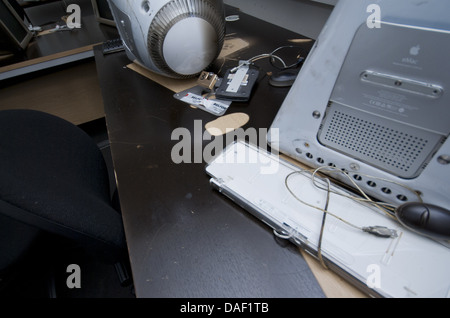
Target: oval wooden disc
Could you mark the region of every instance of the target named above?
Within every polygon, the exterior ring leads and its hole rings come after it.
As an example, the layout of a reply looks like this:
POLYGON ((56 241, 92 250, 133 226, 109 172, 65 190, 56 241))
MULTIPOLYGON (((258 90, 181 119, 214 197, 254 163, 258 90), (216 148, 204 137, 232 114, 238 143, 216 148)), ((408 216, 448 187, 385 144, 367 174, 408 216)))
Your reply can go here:
POLYGON ((210 122, 205 125, 205 129, 213 136, 217 136, 222 135, 241 127, 245 125, 249 120, 249 116, 244 113, 231 113, 233 114, 226 115, 219 118, 210 122))

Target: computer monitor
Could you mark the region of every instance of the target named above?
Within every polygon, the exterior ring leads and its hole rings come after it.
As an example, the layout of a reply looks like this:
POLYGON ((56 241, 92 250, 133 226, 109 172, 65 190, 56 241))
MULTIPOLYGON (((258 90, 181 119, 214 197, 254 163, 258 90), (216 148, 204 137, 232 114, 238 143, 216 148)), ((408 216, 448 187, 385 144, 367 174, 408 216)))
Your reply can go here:
POLYGON ((447 208, 450 208, 450 199, 448 194, 450 154, 450 108, 450 65, 447 60, 450 47, 450 3, 446 1, 434 1, 418 6, 412 1, 376 1, 380 17, 377 22, 372 20, 370 10, 373 4, 371 0, 358 1, 340 0, 320 35, 317 43, 304 65, 272 124, 271 129, 275 138, 268 137, 272 147, 312 167, 330 166, 336 168, 329 173, 352 187, 357 187, 372 197, 395 206, 420 200, 447 208), (347 173, 337 174, 338 169, 347 173))
POLYGON ((108 25, 112 26, 116 26, 116 24, 112 14, 108 3, 107 0, 91 0, 92 2, 93 9, 96 16, 98 22, 108 25))
POLYGON ((6 0, 0 0, 0 50, 15 52, 25 50, 32 37, 32 34, 25 23, 23 17, 21 18, 18 13, 10 3, 10 1, 6 0))

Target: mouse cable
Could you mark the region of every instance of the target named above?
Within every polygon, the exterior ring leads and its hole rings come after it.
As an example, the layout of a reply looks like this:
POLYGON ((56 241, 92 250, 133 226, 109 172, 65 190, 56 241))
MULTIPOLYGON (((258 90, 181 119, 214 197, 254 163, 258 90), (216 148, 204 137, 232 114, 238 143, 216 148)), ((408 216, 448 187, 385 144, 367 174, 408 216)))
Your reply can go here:
MULTIPOLYGON (((368 203, 376 207, 387 214, 390 217, 396 219, 395 214, 395 205, 384 202, 376 202, 369 198, 365 192, 364 192, 347 172, 332 166, 322 166, 315 169, 312 173, 311 177, 315 186, 323 190, 328 190, 323 188, 322 188, 316 183, 315 178, 317 173, 321 170, 327 169, 331 173, 336 173, 344 175, 356 189, 360 192, 363 197, 358 196, 346 195, 338 192, 332 191, 333 193, 358 201, 368 203)), ((416 196, 418 202, 424 202, 418 193, 418 192, 411 188, 403 184, 387 179, 368 175, 364 174, 358 174, 368 178, 391 183, 399 186, 410 192, 416 196)))
MULTIPOLYGON (((270 59, 270 62, 274 67, 279 69, 282 70, 299 67, 300 64, 304 62, 305 58, 300 55, 302 54, 298 53, 296 57, 296 62, 290 65, 286 65, 284 62, 282 67, 280 67, 274 64, 274 59, 270 59)), ((296 48, 300 49, 300 46, 288 45, 287 46, 283 46, 279 47, 270 53, 273 55, 277 52, 283 49, 290 48, 296 48)))
POLYGON ((249 65, 253 63, 258 60, 260 60, 266 58, 270 58, 270 63, 275 67, 282 70, 292 68, 297 66, 302 62, 304 61, 304 58, 297 54, 297 61, 291 65, 287 65, 285 61, 280 57, 277 55, 275 55, 275 53, 282 49, 289 48, 294 48, 298 46, 282 46, 275 49, 275 50, 270 53, 266 53, 257 55, 249 59, 242 62, 237 66, 231 69, 230 71, 231 73, 235 73, 238 69, 246 65, 249 65), (274 65, 274 60, 278 60, 281 64, 282 66, 281 68, 274 65))
MULTIPOLYGON (((290 177, 296 174, 304 174, 305 172, 312 173, 317 172, 315 171, 311 172, 310 170, 301 170, 292 172, 286 176, 285 181, 285 185, 287 189, 290 193, 295 199, 303 204, 330 215, 344 223, 354 228, 374 235, 379 237, 388 238, 393 238, 398 236, 396 231, 383 226, 368 226, 362 227, 354 224, 345 219, 338 216, 327 209, 321 208, 312 204, 308 203, 301 199, 294 193, 289 185, 289 181, 290 177)), ((337 193, 329 189, 329 190, 318 187, 320 189, 325 190, 329 193, 337 193)), ((328 180, 328 178, 324 178, 324 180, 328 180)), ((361 202, 361 200, 357 200, 357 202, 361 202)), ((315 177, 317 180, 318 178, 316 175, 315 177)), ((350 196, 349 198, 354 199, 350 196)), ((324 226, 324 224, 321 225, 324 226)))
MULTIPOLYGON (((327 213, 323 212, 322 220, 319 238, 318 243, 317 252, 319 261, 324 268, 329 269, 325 262, 322 255, 322 244, 325 225, 327 213)), ((392 230, 388 229, 384 227, 366 227, 361 230, 380 236, 387 235, 390 237, 394 236, 392 230)), ((327 212, 328 208, 330 197, 330 193, 335 193, 331 189, 331 184, 329 179, 325 178, 327 185, 326 191, 327 191, 326 201, 324 209, 327 212)))
MULTIPOLYGON (((323 234, 324 232, 326 219, 327 213, 323 212, 322 220, 320 232, 318 244, 318 257, 320 262, 325 269, 329 269, 328 268, 323 259, 322 254, 322 247, 321 249, 322 244, 323 234)), ((329 180, 330 179, 326 178, 327 186, 327 195, 324 210, 328 210, 328 206, 330 197, 330 189, 331 185, 329 180)))

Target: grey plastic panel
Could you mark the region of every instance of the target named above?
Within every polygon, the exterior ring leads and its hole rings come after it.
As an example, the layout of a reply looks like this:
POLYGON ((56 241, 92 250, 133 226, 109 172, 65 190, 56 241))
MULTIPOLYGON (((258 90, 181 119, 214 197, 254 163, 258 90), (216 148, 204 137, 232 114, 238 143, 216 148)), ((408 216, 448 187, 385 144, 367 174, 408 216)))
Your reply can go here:
POLYGON ((328 110, 322 126, 318 134, 318 140, 324 145, 349 156, 362 161, 386 171, 396 176, 404 178, 412 178, 418 176, 436 149, 441 145, 443 137, 437 134, 393 121, 332 102, 328 110))

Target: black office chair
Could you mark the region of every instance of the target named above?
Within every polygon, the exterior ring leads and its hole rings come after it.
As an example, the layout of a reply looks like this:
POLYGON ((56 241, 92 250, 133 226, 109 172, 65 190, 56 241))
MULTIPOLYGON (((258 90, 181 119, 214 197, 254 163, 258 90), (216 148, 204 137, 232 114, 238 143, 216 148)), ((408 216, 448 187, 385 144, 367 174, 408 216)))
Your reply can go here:
MULTIPOLYGON (((28 110, 0 110, 0 275, 7 276, 10 271, 33 246, 40 234, 47 233, 73 241, 104 260, 117 264, 122 264, 127 261, 127 251, 121 215, 113 205, 111 198, 109 176, 103 155, 91 137, 78 127, 58 117, 43 112, 28 110)), ((123 284, 129 283, 129 277, 126 273, 121 278, 123 284)))

